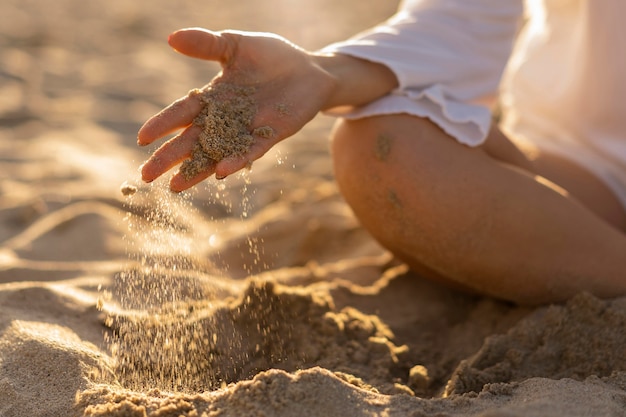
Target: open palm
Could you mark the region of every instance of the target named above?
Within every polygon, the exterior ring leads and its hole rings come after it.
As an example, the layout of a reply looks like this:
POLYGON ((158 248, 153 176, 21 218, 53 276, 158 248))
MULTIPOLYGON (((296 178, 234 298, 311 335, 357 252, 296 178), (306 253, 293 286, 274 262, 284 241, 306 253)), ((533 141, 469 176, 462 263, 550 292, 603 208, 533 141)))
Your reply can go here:
MULTIPOLYGON (((169 36, 169 44, 179 52, 192 57, 221 62, 222 70, 212 83, 226 83, 254 88, 253 98, 257 105, 257 111, 249 128, 251 133, 257 127, 270 126, 273 130, 271 137, 256 137, 245 155, 225 158, 191 178, 187 178, 179 172, 172 177, 169 187, 174 191, 183 191, 215 173, 218 178, 223 178, 241 169, 267 152, 273 145, 297 132, 316 115, 331 94, 334 85, 332 77, 316 65, 307 52, 278 36, 264 33, 251 33, 234 31, 214 32, 203 29, 183 29, 169 36)), ((139 145, 147 145, 177 130, 183 131, 161 146, 142 167, 142 178, 146 181, 152 181, 190 156, 200 133, 200 127, 193 125, 193 120, 201 111, 204 105, 198 95, 188 95, 176 101, 148 120, 139 131, 138 140, 139 145)))

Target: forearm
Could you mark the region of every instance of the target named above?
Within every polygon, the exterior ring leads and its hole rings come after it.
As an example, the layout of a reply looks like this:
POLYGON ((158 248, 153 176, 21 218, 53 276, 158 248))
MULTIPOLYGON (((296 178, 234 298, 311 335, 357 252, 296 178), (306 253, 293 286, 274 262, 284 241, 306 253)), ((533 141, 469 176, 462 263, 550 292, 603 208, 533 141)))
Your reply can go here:
POLYGON ((342 106, 356 106, 366 104, 389 93, 398 86, 398 81, 394 73, 385 65, 343 54, 314 54, 313 59, 316 64, 327 73, 334 83, 335 88, 322 108, 324 110, 342 106))

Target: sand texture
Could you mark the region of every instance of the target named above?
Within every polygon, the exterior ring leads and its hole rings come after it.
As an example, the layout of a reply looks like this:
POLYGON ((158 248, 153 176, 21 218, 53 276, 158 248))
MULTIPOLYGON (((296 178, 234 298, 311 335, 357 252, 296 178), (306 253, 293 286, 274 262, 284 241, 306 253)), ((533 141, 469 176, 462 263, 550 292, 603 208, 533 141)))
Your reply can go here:
POLYGON ((270 127, 258 128, 250 133, 250 126, 257 110, 256 103, 253 96, 255 91, 254 87, 239 86, 225 83, 212 83, 202 90, 196 89, 192 90, 188 95, 199 97, 204 106, 202 110, 193 123, 201 129, 197 142, 190 158, 181 164, 181 171, 186 179, 191 179, 223 159, 230 157, 240 157, 246 154, 254 140, 252 133, 256 132, 265 133, 270 127))
MULTIPOLYGON (((0 381, 0 417, 45 416, 102 416, 173 417, 258 416, 529 417, 626 415, 626 297, 603 301, 584 293, 560 305, 526 308, 450 290, 416 276, 382 250, 360 227, 333 182, 326 138, 333 121, 320 115, 292 140, 284 141, 243 174, 203 183, 195 191, 174 195, 166 190, 168 177, 143 185, 137 169, 155 147, 137 148, 135 134, 145 119, 195 87, 205 85, 219 69, 216 65, 180 56, 166 46, 167 33, 184 26, 274 31, 312 49, 362 29, 391 13, 395 5, 385 0, 367 2, 316 0, 297 2, 172 2, 111 0, 104 5, 76 0, 38 1, 7 0, 0 3, 0 381)), ((381 138, 376 153, 384 161, 388 151, 388 138, 381 138)), ((253 134, 262 139, 274 133, 265 128, 253 134)))

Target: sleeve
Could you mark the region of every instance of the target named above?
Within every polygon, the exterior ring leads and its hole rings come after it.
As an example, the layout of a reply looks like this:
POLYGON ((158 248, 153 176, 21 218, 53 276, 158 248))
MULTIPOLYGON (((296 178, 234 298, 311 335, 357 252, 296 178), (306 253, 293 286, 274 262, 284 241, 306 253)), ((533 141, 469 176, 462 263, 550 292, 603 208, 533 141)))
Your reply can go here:
POLYGON ((382 24, 359 34, 348 40, 327 46, 322 52, 345 54, 384 64, 394 72, 399 82, 399 87, 390 94, 367 105, 345 111, 328 111, 333 115, 349 118, 358 118, 383 114, 406 113, 429 118, 461 143, 473 146, 479 145, 486 138, 491 122, 491 112, 487 104, 496 95, 501 76, 510 55, 523 13, 523 0, 405 0, 401 4, 396 14, 382 24))

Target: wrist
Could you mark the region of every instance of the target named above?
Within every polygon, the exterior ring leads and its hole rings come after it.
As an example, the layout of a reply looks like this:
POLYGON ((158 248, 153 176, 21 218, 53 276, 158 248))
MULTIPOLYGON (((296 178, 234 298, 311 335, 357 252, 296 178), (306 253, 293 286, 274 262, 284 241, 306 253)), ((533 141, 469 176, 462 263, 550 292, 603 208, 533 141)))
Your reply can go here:
POLYGON ((397 78, 391 69, 382 64, 344 54, 333 53, 327 54, 315 53, 311 55, 315 64, 328 75, 329 79, 334 83, 334 89, 324 106, 323 110, 341 106, 357 106, 366 104, 389 93, 398 86, 397 78))

